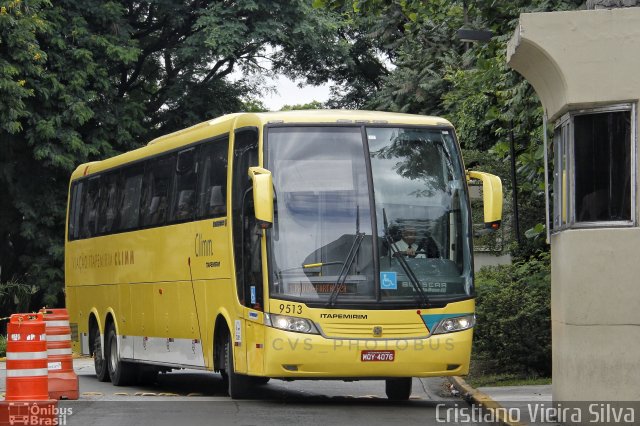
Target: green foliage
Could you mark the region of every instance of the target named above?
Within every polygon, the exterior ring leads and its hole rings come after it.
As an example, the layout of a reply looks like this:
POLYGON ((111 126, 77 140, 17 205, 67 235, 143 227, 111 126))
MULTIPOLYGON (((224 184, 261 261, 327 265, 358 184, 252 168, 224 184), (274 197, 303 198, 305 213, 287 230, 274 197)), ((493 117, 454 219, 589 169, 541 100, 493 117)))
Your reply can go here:
POLYGON ((516 146, 522 229, 533 237, 513 252, 525 258, 540 248, 544 241, 535 230, 542 216, 540 106, 529 85, 504 65, 504 48, 520 12, 571 9, 581 4, 581 0, 489 1, 466 2, 468 26, 490 28, 497 36, 487 45, 465 45, 456 38, 456 30, 466 23, 463 2, 443 0, 425 2, 420 0, 238 0, 233 2, 168 0, 145 2, 90 0, 0 0, 0 162, 0 252, 1 280, 20 275, 39 288, 38 301, 53 306, 62 302, 64 224, 69 174, 81 163, 101 159, 139 146, 150 139, 224 113, 240 111, 262 111, 266 109, 258 100, 261 91, 259 75, 265 72, 264 60, 270 62, 271 69, 314 85, 333 81, 332 96, 326 107, 383 109, 449 117, 457 126, 463 149, 478 153, 481 169, 499 171, 508 193, 513 188, 503 167, 508 161, 511 134, 516 146), (235 69, 243 75, 233 80, 229 78, 235 69))
POLYGON ((29 311, 30 303, 32 295, 36 292, 36 287, 29 285, 17 280, 10 280, 5 282, 0 282, 0 317, 5 317, 11 314, 25 312, 29 311))
POLYGON ((531 374, 547 377, 551 375, 551 332, 550 309, 550 255, 543 252, 525 262, 518 262, 511 265, 484 267, 476 276, 477 306, 476 310, 477 320, 474 335, 475 358, 484 362, 492 372, 531 374))
POLYGON ((348 35, 337 33, 345 24, 338 14, 312 7, 307 0, 239 0, 235 2, 167 0, 144 2, 89 0, 29 0, 0 0, 0 131, 0 196, 3 202, 0 212, 0 280, 13 276, 24 276, 41 290, 38 294, 40 303, 55 306, 63 301, 64 226, 69 175, 79 164, 108 157, 138 147, 155 137, 222 114, 244 110, 266 110, 256 99, 260 94, 259 80, 251 76, 263 70, 260 60, 270 60, 275 70, 286 68, 289 74, 302 74, 321 79, 350 69, 342 59, 351 53, 348 35), (228 78, 234 70, 242 70, 242 77, 233 81, 228 78))
POLYGON ((472 367, 469 375, 465 377, 465 381, 474 388, 485 387, 508 386, 533 386, 548 385, 552 384, 552 377, 545 377, 508 373, 483 374, 479 371, 474 371, 474 365, 472 367))
MULTIPOLYGON (((520 230, 533 237, 544 217, 542 134, 542 108, 531 86, 505 64, 506 42, 512 35, 520 13, 575 9, 582 4, 579 0, 490 1, 486 0, 471 2, 438 0, 426 2, 418 0, 371 1, 359 0, 322 0, 314 3, 350 16, 352 24, 360 29, 359 38, 370 39, 379 56, 385 58, 391 71, 381 74, 375 90, 360 104, 369 108, 447 117, 456 127, 461 145, 466 152, 476 150, 508 165, 510 161, 510 147, 512 138, 515 149, 520 230), (460 27, 489 29, 495 35, 488 44, 464 43, 457 38, 456 32, 460 27)), ((495 161, 480 161, 477 169, 495 173, 503 179, 505 194, 505 206, 509 206, 514 188, 509 167, 495 166, 495 161)), ((512 244, 512 254, 525 258, 546 247, 542 238, 521 239, 525 241, 519 246, 512 244)), ((335 96, 328 104, 340 106, 340 97, 335 96)), ((350 100, 341 105, 352 106, 350 100)), ((512 210, 505 209, 505 214, 512 214, 512 210)), ((515 241, 513 229, 509 228, 510 233, 515 241)))
POLYGON ((6 355, 6 347, 7 341, 4 335, 0 335, 0 357, 5 357, 6 355))
POLYGON ((264 104, 262 101, 255 99, 250 99, 248 100, 243 102, 242 111, 247 112, 266 112, 269 110, 264 104))
POLYGON ((51 4, 45 0, 36 0, 27 4, 17 1, 0 1, 0 95, 2 99, 0 106, 0 129, 10 134, 15 134, 22 130, 22 124, 21 119, 28 116, 25 101, 34 95, 33 88, 27 84, 28 79, 36 77, 43 73, 46 54, 40 47, 37 40, 38 36, 47 30, 47 24, 40 16, 41 10, 51 4))
POLYGON ((308 103, 304 104, 284 105, 281 109, 281 111, 302 110, 308 110, 323 109, 325 105, 321 102, 315 100, 308 103))
MULTIPOLYGON (((4 318, 16 313, 24 313, 32 311, 31 302, 37 291, 37 287, 29 285, 15 279, 4 282, 0 282, 0 318, 4 318)), ((4 334, 6 327, 6 322, 0 322, 0 334, 4 334)), ((2 348, 0 345, 0 351, 2 348)))

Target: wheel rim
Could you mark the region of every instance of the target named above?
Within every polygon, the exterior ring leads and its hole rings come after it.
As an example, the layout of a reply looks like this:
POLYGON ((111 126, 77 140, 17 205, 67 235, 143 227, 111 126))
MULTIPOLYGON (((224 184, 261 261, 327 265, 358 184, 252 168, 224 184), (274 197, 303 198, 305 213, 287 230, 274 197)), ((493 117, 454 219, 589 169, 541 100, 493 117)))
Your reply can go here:
POLYGON ((112 373, 113 372, 117 371, 116 370, 118 360, 117 353, 117 348, 116 339, 112 338, 110 342, 110 353, 109 360, 112 373))

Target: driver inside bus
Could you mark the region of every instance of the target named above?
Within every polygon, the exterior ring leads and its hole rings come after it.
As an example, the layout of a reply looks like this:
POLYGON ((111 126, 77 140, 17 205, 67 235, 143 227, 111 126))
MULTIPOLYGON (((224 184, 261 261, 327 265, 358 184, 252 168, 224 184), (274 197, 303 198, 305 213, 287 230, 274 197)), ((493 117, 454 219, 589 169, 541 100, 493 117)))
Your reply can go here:
POLYGON ((417 241, 417 233, 415 227, 405 227, 402 232, 402 239, 396 242, 396 246, 399 251, 399 253, 407 257, 414 258, 440 258, 440 253, 438 247, 433 238, 429 236, 425 236, 419 241, 417 241))

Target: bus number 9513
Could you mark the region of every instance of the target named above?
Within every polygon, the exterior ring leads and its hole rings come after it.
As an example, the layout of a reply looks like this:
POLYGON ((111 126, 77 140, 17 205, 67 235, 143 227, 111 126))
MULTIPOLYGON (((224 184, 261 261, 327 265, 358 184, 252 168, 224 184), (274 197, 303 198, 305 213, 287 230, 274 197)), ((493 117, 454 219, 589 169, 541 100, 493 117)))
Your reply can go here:
POLYGON ((298 315, 302 314, 303 308, 302 310, 302 305, 288 304, 281 304, 279 305, 280 313, 289 314, 298 314, 298 315))

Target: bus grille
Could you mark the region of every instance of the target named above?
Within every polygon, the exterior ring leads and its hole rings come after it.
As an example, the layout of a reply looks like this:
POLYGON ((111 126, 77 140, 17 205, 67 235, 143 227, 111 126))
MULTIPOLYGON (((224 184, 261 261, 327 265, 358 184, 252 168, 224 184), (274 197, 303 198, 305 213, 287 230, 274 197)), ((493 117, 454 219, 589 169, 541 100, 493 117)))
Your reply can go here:
POLYGON ((385 338, 398 338, 402 339, 409 338, 425 338, 429 333, 427 329, 423 323, 399 324, 366 324, 340 323, 325 323, 320 325, 323 332, 327 337, 344 338, 358 338, 362 339, 385 338), (382 334, 379 336, 374 336, 374 327, 382 327, 382 334))

